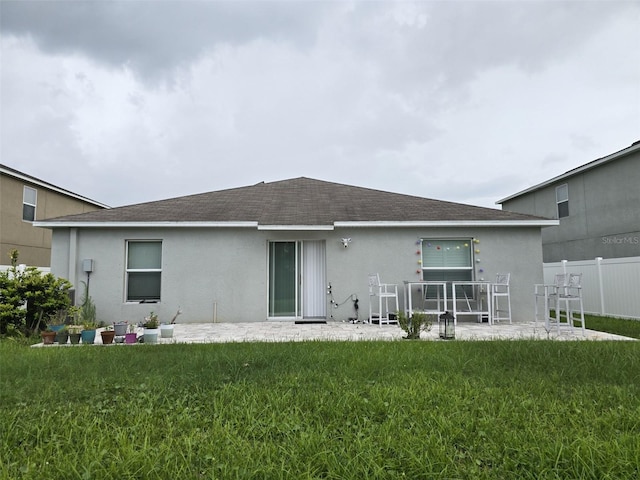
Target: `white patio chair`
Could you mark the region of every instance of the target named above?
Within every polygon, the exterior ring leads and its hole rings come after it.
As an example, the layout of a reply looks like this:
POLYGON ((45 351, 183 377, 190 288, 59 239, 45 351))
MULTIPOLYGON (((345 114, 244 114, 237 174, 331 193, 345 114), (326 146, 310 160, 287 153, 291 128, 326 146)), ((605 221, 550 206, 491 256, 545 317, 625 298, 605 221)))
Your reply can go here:
POLYGON ((585 324, 581 283, 582 273, 565 275, 565 285, 558 291, 556 316, 558 323, 564 311, 565 321, 573 328, 575 321, 580 321, 583 335, 585 335, 585 324), (564 305, 564 310, 562 308, 564 305))
POLYGON ((555 275, 553 290, 549 295, 550 308, 555 309, 555 318, 556 324, 559 333, 560 325, 565 324, 573 328, 575 321, 580 321, 583 335, 585 335, 585 325, 581 283, 582 273, 578 274, 559 274, 555 275))
POLYGON ((492 319, 493 322, 498 322, 501 320, 508 320, 510 324, 512 324, 510 294, 510 273, 503 274, 501 273, 497 273, 495 282, 491 284, 491 291, 492 319))
POLYGON ((398 300, 397 285, 393 284, 384 284, 380 282, 379 274, 375 273, 368 276, 369 284, 369 323, 373 323, 376 318, 380 327, 384 323, 397 323, 397 319, 391 319, 390 314, 395 314, 398 310, 398 300), (394 307, 391 311, 389 308, 390 299, 394 307), (377 311, 374 311, 374 303, 377 304, 377 311))

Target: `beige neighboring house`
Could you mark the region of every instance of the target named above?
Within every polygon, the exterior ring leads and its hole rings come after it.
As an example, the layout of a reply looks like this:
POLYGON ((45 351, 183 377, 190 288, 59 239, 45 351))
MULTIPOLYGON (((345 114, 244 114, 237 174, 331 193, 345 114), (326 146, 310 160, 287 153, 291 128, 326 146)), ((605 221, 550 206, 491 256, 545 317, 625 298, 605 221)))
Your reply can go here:
POLYGON ((9 251, 16 249, 20 252, 19 262, 31 266, 50 267, 52 234, 51 230, 34 227, 33 222, 47 218, 83 213, 109 208, 108 206, 64 189, 4 165, 0 164, 0 265, 10 265, 9 251))

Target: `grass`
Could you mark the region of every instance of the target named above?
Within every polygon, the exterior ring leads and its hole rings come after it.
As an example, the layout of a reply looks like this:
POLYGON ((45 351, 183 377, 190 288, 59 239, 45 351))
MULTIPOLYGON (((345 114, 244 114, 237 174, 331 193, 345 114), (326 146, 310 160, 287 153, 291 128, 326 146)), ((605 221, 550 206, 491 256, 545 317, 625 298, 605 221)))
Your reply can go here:
POLYGON ((561 342, 528 340, 481 342, 328 342, 45 348, 32 349, 7 341, 0 344, 0 479, 68 479, 143 479, 292 478, 300 479, 477 478, 562 478, 617 479, 638 477, 640 461, 640 342, 561 342))
POLYGON ((632 338, 640 339, 640 320, 629 320, 625 319, 592 315, 585 315, 585 324, 587 328, 594 330, 621 335, 632 338))

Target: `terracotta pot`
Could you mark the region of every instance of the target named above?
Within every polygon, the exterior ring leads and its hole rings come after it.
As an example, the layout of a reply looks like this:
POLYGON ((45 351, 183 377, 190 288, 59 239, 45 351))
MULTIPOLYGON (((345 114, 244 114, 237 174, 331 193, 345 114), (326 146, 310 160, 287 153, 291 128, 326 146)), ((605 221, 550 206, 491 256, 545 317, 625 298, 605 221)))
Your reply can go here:
POLYGON ((56 332, 54 331, 44 331, 46 332, 41 332, 41 336, 44 344, 49 345, 53 344, 56 336, 56 332))
POLYGON ((112 344, 115 336, 115 331, 111 330, 104 330, 106 331, 101 331, 102 343, 105 344, 112 344))

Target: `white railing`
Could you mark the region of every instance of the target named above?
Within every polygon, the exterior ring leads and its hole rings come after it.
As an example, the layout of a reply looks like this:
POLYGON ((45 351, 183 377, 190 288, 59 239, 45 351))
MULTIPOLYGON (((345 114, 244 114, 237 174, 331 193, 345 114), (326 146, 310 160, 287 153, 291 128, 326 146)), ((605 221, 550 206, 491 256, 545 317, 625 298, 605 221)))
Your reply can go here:
POLYGON ((553 284, 554 276, 561 273, 582 273, 582 282, 584 306, 585 312, 600 315, 627 318, 640 319, 640 257, 632 257, 605 259, 599 257, 593 260, 567 261, 545 263, 543 267, 545 284, 553 284))

